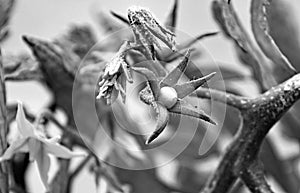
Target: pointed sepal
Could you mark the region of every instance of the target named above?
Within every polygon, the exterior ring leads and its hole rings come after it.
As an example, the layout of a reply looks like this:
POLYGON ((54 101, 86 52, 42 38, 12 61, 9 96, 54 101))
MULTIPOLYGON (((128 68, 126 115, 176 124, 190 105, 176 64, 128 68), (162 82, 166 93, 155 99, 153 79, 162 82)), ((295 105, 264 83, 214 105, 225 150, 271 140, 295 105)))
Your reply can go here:
POLYGON ((169 108, 169 112, 183 115, 192 117, 203 120, 210 123, 214 125, 216 125, 216 122, 211 119, 205 112, 201 110, 191 106, 191 105, 182 101, 178 101, 170 110, 169 108))
POLYGON ((172 7, 169 13, 168 14, 164 24, 165 27, 174 33, 176 29, 178 10, 178 0, 174 0, 173 6, 172 7))
POLYGON ((111 14, 116 18, 125 24, 130 25, 130 24, 127 18, 113 11, 110 11, 111 14))
POLYGON ((154 107, 158 115, 157 118, 157 123, 155 131, 151 134, 149 138, 147 139, 146 144, 149 144, 159 136, 163 131, 167 125, 167 124, 169 120, 169 115, 168 111, 166 107, 158 103, 156 103, 155 102, 154 107))
POLYGON ((184 72, 188 64, 191 51, 189 50, 188 50, 185 55, 183 59, 176 68, 175 68, 161 81, 160 86, 172 86, 176 84, 184 72))
POLYGON ((214 72, 206 76, 193 80, 190 81, 179 85, 177 85, 174 87, 178 95, 178 98, 182 99, 183 98, 194 92, 194 91, 209 80, 217 73, 214 72))

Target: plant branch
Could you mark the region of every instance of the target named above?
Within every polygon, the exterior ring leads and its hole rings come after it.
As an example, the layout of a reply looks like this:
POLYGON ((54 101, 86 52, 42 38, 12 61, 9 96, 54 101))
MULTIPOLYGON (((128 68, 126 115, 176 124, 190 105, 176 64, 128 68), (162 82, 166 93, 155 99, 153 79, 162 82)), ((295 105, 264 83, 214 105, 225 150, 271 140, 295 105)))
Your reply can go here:
MULTIPOLYGON (((67 188, 67 192, 73 192, 71 191, 72 185, 74 180, 86 165, 90 160, 93 156, 95 156, 94 154, 90 153, 91 154, 87 154, 89 155, 83 159, 71 174, 69 174, 68 183, 67 188)), ((98 158, 96 157, 95 157, 96 159, 98 158)))
POLYGON ((195 93, 197 97, 202 98, 209 99, 222 103, 227 104, 231 106, 240 110, 246 109, 249 105, 251 101, 251 99, 233 94, 227 93, 225 92, 212 89, 205 88, 203 87, 198 88, 195 93))
MULTIPOLYGON (((8 125, 7 124, 7 118, 6 99, 6 90, 4 80, 4 73, 2 61, 2 57, 1 50, 0 51, 0 154, 2 155, 6 149, 7 147, 7 139, 6 141, 7 129, 8 125)), ((0 171, 0 192, 3 193, 7 193, 9 192, 8 181, 8 174, 7 165, 5 162, 1 164, 0 171)))
POLYGON ((264 176, 263 169, 262 165, 257 161, 256 162, 252 162, 254 163, 248 168, 245 168, 245 171, 242 172, 241 175, 242 180, 252 193, 274 193, 271 189, 266 180, 264 176))
POLYGON ((80 136, 79 133, 67 126, 63 126, 53 115, 51 112, 46 110, 42 114, 41 112, 40 118, 44 118, 52 122, 53 123, 60 129, 64 132, 71 138, 72 142, 74 142, 78 145, 85 148, 85 149, 89 150, 89 149, 84 142, 82 138, 84 136, 80 136))
MULTIPOLYGON (((68 182, 66 179, 68 179, 69 175, 69 172, 70 160, 66 159, 59 159, 59 169, 55 175, 53 180, 51 183, 51 192, 56 193, 65 193, 67 192, 68 182)), ((67 148, 72 149, 72 146, 69 138, 64 132, 62 144, 67 147, 67 148)))
POLYGON ((233 142, 230 144, 222 158, 220 163, 216 170, 206 184, 203 190, 203 193, 207 193, 228 192, 231 187, 244 171, 244 168, 249 168, 257 159, 260 148, 263 141, 269 131, 273 126, 282 116, 300 97, 300 74, 297 74, 283 83, 270 89, 270 90, 256 98, 251 100, 246 109, 240 110, 242 119, 240 127, 234 138, 233 142))

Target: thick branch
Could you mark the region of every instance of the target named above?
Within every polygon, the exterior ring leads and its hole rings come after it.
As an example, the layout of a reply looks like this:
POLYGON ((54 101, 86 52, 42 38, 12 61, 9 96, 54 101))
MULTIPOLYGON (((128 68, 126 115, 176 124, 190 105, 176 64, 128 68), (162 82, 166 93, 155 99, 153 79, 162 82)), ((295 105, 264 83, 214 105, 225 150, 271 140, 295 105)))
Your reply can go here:
POLYGON ((204 188, 203 192, 208 193, 227 192, 240 175, 244 170, 244 168, 249 168, 257 159, 258 153, 262 143, 267 134, 272 127, 281 117, 300 97, 300 75, 299 73, 285 82, 269 90, 269 91, 250 101, 250 105, 248 105, 246 109, 241 110, 241 115, 242 119, 240 128, 236 134, 233 142, 231 143, 221 161, 215 173, 211 177, 204 188))
POLYGON ((274 193, 271 189, 266 180, 264 176, 262 164, 261 166, 260 163, 256 162, 252 162, 254 163, 248 168, 245 168, 245 172, 244 170, 241 174, 241 177, 243 181, 252 193, 274 193))

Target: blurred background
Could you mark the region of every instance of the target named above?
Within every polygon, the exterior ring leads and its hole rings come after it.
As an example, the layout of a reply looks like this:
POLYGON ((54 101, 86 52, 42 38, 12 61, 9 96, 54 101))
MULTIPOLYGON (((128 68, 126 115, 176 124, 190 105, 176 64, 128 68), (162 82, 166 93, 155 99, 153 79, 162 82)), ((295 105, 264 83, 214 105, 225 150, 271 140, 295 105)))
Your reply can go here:
MULTIPOLYGON (((164 19, 173 2, 172 0, 102 0, 29 0, 25 1, 17 1, 13 13, 10 23, 11 36, 2 46, 4 54, 30 51, 21 38, 23 34, 50 40, 64 33, 73 24, 89 24, 100 33, 95 33, 100 40, 105 37, 101 36, 101 30, 97 21, 97 13, 101 11, 108 13, 112 10, 123 15, 126 15, 127 8, 132 5, 138 5, 149 8, 160 21, 164 19)), ((178 30, 188 34, 193 37, 206 32, 218 31, 219 29, 211 14, 211 0, 190 0, 186 1, 179 1, 178 30)), ((24 101, 32 112, 36 113, 50 101, 50 96, 46 88, 35 82, 17 83, 13 83, 9 82, 7 88, 8 102, 12 102, 16 100, 24 101)), ((239 64, 240 63, 236 58, 235 52, 232 48, 232 43, 220 35, 207 39, 205 39, 202 43, 216 61, 222 61, 223 63, 230 64, 232 68, 235 68, 242 73, 249 74, 249 69, 239 64)), ((299 153, 299 144, 280 140, 280 133, 273 129, 270 135, 276 142, 280 141, 280 143, 274 143, 281 157, 287 157, 299 153)), ((88 192, 95 192, 95 186, 93 177, 88 174, 88 171, 84 171, 76 180, 74 190, 75 193, 88 192)), ((233 3, 243 24, 248 31, 251 32, 249 9, 250 11, 250 0, 235 0, 233 3)), ((290 13, 294 14, 294 21, 297 25, 300 32, 300 1, 296 0, 284 0, 289 6, 290 13)), ((39 193, 43 189, 41 184, 35 182, 38 178, 36 170, 31 167, 27 180, 30 185, 30 192, 35 193, 39 193)), ((256 96, 258 91, 251 81, 238 85, 243 94, 250 96, 256 96)), ((272 183, 276 192, 284 192, 277 183, 272 183)), ((50 173, 52 173, 58 169, 53 166, 50 173)), ((172 175, 170 170, 168 175, 172 175)), ((275 126, 280 128, 280 125, 275 126)))

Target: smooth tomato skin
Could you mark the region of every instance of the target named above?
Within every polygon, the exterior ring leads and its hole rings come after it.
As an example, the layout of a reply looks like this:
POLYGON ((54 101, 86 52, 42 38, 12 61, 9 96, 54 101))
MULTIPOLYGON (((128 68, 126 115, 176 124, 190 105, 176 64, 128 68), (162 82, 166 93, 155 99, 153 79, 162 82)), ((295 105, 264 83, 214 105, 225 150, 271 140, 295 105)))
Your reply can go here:
POLYGON ((158 101, 160 102, 168 108, 172 108, 175 104, 177 101, 178 97, 177 93, 175 89, 171 87, 165 86, 160 89, 159 98, 158 96, 158 101))

